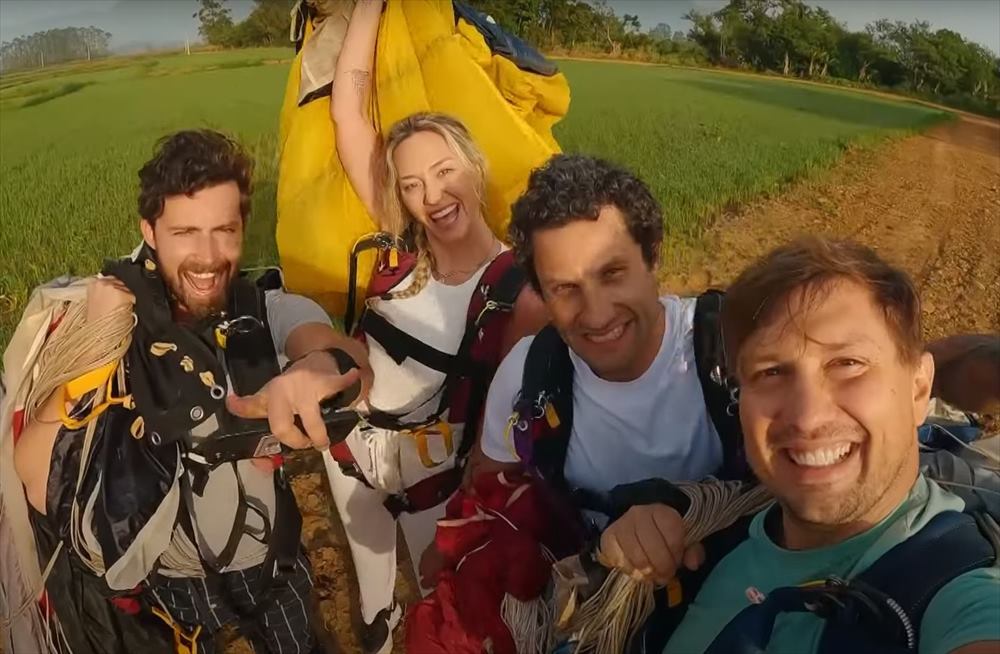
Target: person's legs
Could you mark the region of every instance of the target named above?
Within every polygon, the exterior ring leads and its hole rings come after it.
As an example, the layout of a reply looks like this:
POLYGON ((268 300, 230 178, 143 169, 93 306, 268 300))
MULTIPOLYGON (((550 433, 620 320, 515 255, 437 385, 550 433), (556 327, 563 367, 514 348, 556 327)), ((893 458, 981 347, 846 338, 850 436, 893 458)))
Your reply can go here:
POLYGON ((392 604, 396 573, 396 524, 391 514, 384 508, 385 494, 369 487, 359 480, 343 473, 339 465, 327 451, 323 456, 336 506, 348 540, 359 585, 361 613, 365 622, 370 624, 378 613, 392 604))
MULTIPOLYGON (((429 468, 425 463, 418 448, 417 441, 411 437, 403 437, 399 443, 399 462, 400 476, 404 486, 410 487, 442 473, 446 473, 454 467, 455 452, 446 448, 444 439, 437 432, 431 431, 426 436, 427 453, 436 464, 429 468)), ((415 513, 402 513, 399 518, 420 591, 424 597, 431 592, 432 588, 425 588, 420 583, 420 566, 421 558, 434 539, 437 521, 445 516, 447 499, 434 507, 415 513)))
POLYGON ((237 609, 243 617, 243 626, 247 636, 259 654, 308 654, 313 650, 315 639, 311 624, 313 579, 310 565, 304 553, 300 553, 293 569, 272 581, 265 576, 269 573, 261 565, 246 570, 229 572, 224 575, 227 592, 237 609))
POLYGON ((238 623, 238 617, 219 586, 217 577, 211 580, 203 578, 174 578, 161 576, 155 585, 148 590, 152 595, 150 602, 152 606, 161 608, 189 635, 193 635, 196 629, 201 628, 197 640, 198 650, 207 654, 215 652, 215 637, 224 625, 238 623))

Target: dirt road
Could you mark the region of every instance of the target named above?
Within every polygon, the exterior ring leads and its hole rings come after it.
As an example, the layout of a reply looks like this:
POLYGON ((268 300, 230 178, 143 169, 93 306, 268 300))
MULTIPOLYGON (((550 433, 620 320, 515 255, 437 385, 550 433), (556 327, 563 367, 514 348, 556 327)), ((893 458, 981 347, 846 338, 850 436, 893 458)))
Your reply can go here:
MULTIPOLYGON (((686 264, 664 272, 664 287, 675 292, 691 292, 728 283, 752 259, 797 235, 811 233, 851 237, 868 244, 915 275, 923 296, 927 337, 966 331, 1000 331, 1000 124, 986 119, 964 119, 877 149, 850 152, 839 165, 821 177, 793 187, 779 197, 750 206, 733 215, 721 216, 709 233, 705 250, 689 257, 686 264)), ((354 631, 357 625, 356 588, 350 555, 317 455, 307 455, 295 463, 297 473, 293 482, 304 516, 304 542, 313 562, 323 621, 337 642, 329 643, 329 652, 360 652, 354 631)), ((416 598, 414 578, 402 553, 396 594, 406 602, 416 598)), ((400 629, 394 652, 403 652, 400 629)), ((234 642, 229 652, 246 651, 234 642)))
POLYGON ((874 150, 850 151, 839 165, 819 178, 797 185, 782 195, 719 218, 706 239, 706 247, 677 269, 664 271, 664 286, 674 292, 689 292, 730 282, 746 264, 775 246, 801 234, 822 234, 853 238, 872 247, 913 275, 922 293, 926 336, 932 339, 950 333, 973 331, 1000 331, 1000 122, 966 117, 874 150))

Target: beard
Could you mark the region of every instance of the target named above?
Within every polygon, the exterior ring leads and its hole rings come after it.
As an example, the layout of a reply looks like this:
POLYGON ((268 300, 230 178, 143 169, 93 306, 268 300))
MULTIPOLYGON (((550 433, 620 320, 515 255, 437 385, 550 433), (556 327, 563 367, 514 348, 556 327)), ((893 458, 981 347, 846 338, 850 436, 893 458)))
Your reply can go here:
POLYGON ((193 321, 198 321, 222 313, 229 305, 229 291, 234 272, 233 267, 229 262, 223 261, 212 265, 183 262, 174 273, 164 272, 164 279, 175 308, 184 317, 193 321), (198 292, 190 275, 215 274, 216 278, 209 293, 198 292))
POLYGON ((827 488, 797 489, 776 494, 784 512, 799 523, 830 527, 849 524, 865 518, 883 499, 903 472, 908 460, 906 453, 894 454, 883 441, 878 448, 881 452, 874 452, 873 440, 866 430, 856 424, 829 424, 819 428, 823 433, 822 437, 827 437, 831 434, 842 436, 855 443, 858 451, 850 455, 860 457, 858 476, 847 488, 827 488))

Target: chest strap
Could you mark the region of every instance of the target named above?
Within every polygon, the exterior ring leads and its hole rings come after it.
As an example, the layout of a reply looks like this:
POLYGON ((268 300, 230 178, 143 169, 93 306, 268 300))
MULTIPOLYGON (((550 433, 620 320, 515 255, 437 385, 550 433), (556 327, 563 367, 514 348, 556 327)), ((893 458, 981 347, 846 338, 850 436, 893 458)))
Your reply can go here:
POLYGON ((455 369, 457 356, 445 353, 421 341, 389 322, 384 316, 373 310, 363 312, 360 322, 360 327, 367 337, 376 340, 397 365, 401 365, 407 358, 412 359, 432 369, 447 375, 455 369))

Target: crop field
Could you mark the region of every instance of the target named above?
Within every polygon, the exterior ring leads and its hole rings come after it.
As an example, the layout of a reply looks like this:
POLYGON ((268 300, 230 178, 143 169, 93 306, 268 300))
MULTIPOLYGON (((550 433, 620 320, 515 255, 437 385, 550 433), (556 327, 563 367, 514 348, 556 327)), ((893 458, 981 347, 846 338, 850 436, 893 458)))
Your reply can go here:
MULTIPOLYGON (((62 274, 90 275, 106 257, 127 252, 137 243, 135 200, 138 169, 158 137, 180 128, 207 126, 237 134, 257 157, 257 188, 245 263, 276 262, 274 235, 278 117, 291 49, 258 49, 226 52, 110 60, 0 78, 0 342, 5 344, 33 285, 62 274)), ((602 62, 561 61, 572 90, 571 113, 555 129, 564 150, 601 155, 631 167, 647 180, 663 205, 670 240, 695 243, 706 220, 719 211, 780 189, 785 184, 835 161, 849 146, 915 130, 946 118, 947 114, 921 106, 842 91, 721 73, 602 62)))

